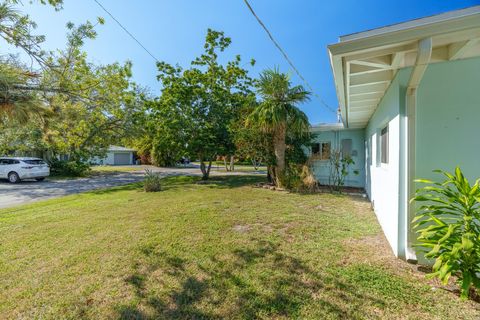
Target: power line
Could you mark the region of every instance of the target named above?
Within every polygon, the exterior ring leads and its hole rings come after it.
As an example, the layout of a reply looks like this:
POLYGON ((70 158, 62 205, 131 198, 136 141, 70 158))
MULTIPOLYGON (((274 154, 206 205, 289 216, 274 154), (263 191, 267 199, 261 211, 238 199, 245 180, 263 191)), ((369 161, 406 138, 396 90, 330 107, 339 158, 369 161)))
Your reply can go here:
POLYGON ((336 110, 328 105, 318 94, 316 94, 314 90, 307 80, 300 73, 286 53, 275 39, 271 33, 253 9, 248 0, 244 0, 244 2, 250 11, 267 34, 270 39, 277 48, 281 53, 289 64, 293 69, 298 76, 305 84, 315 97, 317 97, 323 106, 333 113, 337 114, 336 110))
POLYGON ((156 58, 140 41, 130 32, 109 12, 99 1, 95 0, 92 0, 102 9, 130 36, 137 44, 141 46, 141 48, 157 62, 159 62, 159 59, 156 58))

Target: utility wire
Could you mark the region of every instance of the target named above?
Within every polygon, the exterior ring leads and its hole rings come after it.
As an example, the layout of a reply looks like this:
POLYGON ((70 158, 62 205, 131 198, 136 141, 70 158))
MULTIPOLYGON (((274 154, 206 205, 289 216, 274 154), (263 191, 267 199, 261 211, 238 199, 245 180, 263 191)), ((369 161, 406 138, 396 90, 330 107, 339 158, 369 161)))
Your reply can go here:
POLYGON ((253 9, 248 0, 244 0, 244 2, 252 14, 267 34, 270 39, 277 48, 281 53, 289 64, 293 69, 298 76, 305 84, 315 97, 317 97, 323 106, 333 113, 337 114, 337 110, 328 105, 318 94, 316 94, 314 90, 307 80, 300 73, 286 53, 275 39, 271 33, 253 9))
POLYGON ((120 21, 115 18, 99 1, 95 0, 92 0, 104 11, 121 27, 137 44, 141 46, 141 48, 157 62, 159 62, 159 59, 156 58, 140 41, 120 23, 120 21))

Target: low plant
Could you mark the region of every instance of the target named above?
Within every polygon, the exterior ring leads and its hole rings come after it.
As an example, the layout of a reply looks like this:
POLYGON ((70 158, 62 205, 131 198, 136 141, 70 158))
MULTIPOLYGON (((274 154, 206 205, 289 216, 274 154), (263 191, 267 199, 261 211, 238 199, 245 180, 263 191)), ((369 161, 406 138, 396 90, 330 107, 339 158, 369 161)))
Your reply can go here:
POLYGON ((461 289, 461 299, 467 299, 472 285, 480 289, 480 178, 472 187, 458 166, 453 174, 439 170, 434 171, 444 175, 446 179, 440 183, 427 180, 415 180, 428 185, 418 190, 412 201, 424 203, 418 209, 414 221, 414 228, 419 235, 417 245, 425 254, 425 258, 434 259, 433 271, 428 277, 438 277, 445 285, 453 274, 458 277, 461 289))
POLYGON ((307 191, 312 192, 316 189, 317 185, 317 181, 315 177, 309 164, 306 164, 302 166, 302 170, 300 176, 302 180, 303 186, 303 188, 307 191))
POLYGON ((146 169, 145 171, 144 188, 145 192, 156 192, 161 191, 161 181, 162 177, 157 173, 153 172, 152 170, 146 169))
POLYGON ((297 191, 301 190, 302 184, 302 180, 300 176, 299 166, 294 164, 289 164, 283 173, 277 173, 277 178, 280 182, 280 187, 282 187, 288 190, 297 191))
MULTIPOLYGON (((329 184, 332 191, 340 192, 345 183, 345 179, 348 175, 350 171, 350 166, 355 164, 354 160, 349 156, 343 156, 341 150, 332 150, 331 155, 329 159, 330 165, 329 184)), ((358 170, 354 170, 353 172, 356 176, 359 174, 358 170)))
POLYGON ((89 173, 90 169, 90 165, 79 161, 66 161, 54 159, 49 162, 52 177, 53 176, 59 176, 74 177, 85 176, 89 173))

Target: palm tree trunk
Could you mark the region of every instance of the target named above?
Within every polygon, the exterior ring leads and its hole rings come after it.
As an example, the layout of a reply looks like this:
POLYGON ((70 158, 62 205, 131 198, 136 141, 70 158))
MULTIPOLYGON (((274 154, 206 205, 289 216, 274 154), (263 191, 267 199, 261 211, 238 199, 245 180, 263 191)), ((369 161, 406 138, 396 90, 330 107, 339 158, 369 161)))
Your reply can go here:
POLYGON ((274 136, 274 151, 276 159, 276 168, 275 173, 277 186, 282 186, 282 180, 285 170, 285 159, 286 141, 285 143, 286 135, 286 124, 282 122, 275 131, 274 136))

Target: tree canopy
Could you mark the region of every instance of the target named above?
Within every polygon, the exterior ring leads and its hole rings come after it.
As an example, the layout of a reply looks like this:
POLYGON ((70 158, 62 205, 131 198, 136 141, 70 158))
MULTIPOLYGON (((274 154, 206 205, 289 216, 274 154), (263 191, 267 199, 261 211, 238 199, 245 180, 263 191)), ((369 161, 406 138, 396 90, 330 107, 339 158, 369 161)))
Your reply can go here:
MULTIPOLYGON (((204 48, 204 53, 192 61, 190 68, 186 69, 163 62, 156 64, 159 71, 158 78, 162 86, 162 94, 148 105, 148 127, 152 130, 150 134, 152 138, 152 154, 156 164, 167 165, 173 164, 182 156, 187 156, 200 161, 203 178, 208 179, 212 161, 218 156, 233 153, 234 145, 231 129, 231 125, 240 109, 253 94, 252 89, 252 79, 248 76, 248 71, 241 66, 241 58, 238 54, 234 59, 224 64, 219 62, 218 56, 227 49, 232 40, 223 33, 209 29, 206 36, 204 48)), ((251 60, 251 66, 256 61, 251 60)))

